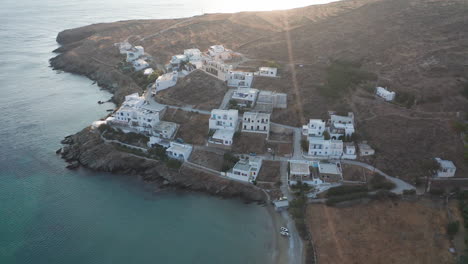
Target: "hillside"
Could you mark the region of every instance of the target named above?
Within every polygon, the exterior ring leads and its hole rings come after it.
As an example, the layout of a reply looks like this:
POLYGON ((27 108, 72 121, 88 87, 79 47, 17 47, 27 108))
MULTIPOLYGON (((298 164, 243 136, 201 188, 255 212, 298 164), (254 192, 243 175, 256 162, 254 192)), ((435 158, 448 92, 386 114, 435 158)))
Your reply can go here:
POLYGON ((281 65, 280 73, 282 78, 276 83, 263 80, 254 83, 255 88, 288 92, 288 109, 275 112, 272 120, 296 126, 300 125, 308 119, 325 115, 328 110, 354 111, 358 122, 357 127, 359 134, 377 149, 375 165, 388 173, 410 180, 424 174, 421 167, 423 160, 437 156, 454 161, 458 168, 458 176, 466 175, 467 169, 463 159, 463 143, 451 127, 451 123, 468 111, 468 101, 461 93, 468 77, 468 3, 464 0, 354 0, 282 11, 266 12, 245 12, 233 14, 213 14, 181 19, 125 21, 105 24, 98 24, 64 31, 58 35, 57 40, 63 46, 56 51, 62 53, 50 61, 54 68, 86 75, 114 93, 116 102, 121 102, 123 96, 131 92, 143 90, 128 76, 122 73, 117 66, 123 59, 112 44, 126 40, 135 45, 142 45, 158 64, 166 64, 170 55, 181 52, 185 48, 197 47, 203 51, 210 45, 219 43, 244 54, 249 60, 245 65, 256 66, 265 60, 274 60, 281 65), (327 70, 336 60, 352 62, 355 68, 373 75, 364 85, 359 85, 354 89, 347 87, 329 96, 327 89, 327 70), (387 86, 398 93, 407 96, 402 106, 385 103, 376 99, 363 88, 376 85, 387 86))

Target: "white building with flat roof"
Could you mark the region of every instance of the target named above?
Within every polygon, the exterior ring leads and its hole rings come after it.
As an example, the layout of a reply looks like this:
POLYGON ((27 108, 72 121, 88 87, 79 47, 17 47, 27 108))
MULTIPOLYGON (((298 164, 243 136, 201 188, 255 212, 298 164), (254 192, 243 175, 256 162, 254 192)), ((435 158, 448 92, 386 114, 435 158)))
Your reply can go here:
POLYGON ((440 167, 438 171, 436 173, 436 177, 446 178, 449 177, 454 177, 456 172, 456 168, 453 162, 448 160, 443 160, 439 158, 435 158, 435 159, 438 163, 440 167))
POLYGON ((174 70, 174 68, 179 69, 180 65, 185 62, 188 62, 188 58, 187 56, 182 54, 177 54, 179 55, 173 55, 170 61, 171 66, 172 66, 174 70))
POLYGON ((323 134, 326 128, 326 123, 324 120, 318 119, 310 119, 308 124, 303 126, 302 133, 304 136, 311 137, 319 137, 323 136, 323 134))
POLYGON ((142 56, 144 55, 144 48, 141 46, 136 46, 126 50, 127 60, 127 62, 131 62, 138 59, 142 56))
POLYGON ((201 69, 205 72, 212 75, 222 81, 225 82, 227 81, 229 77, 229 73, 232 69, 232 65, 229 65, 225 64, 221 61, 212 60, 212 59, 203 58, 202 61, 203 63, 201 69))
POLYGON ((221 145, 229 146, 233 144, 234 130, 232 130, 218 129, 217 131, 216 129, 212 137, 209 138, 208 142, 211 143, 221 145))
POLYGON ((184 161, 187 161, 189 158, 193 148, 192 145, 179 143, 175 142, 170 142, 170 146, 166 151, 168 157, 184 161))
POLYGON ((237 162, 234 166, 232 170, 232 172, 228 172, 227 175, 228 177, 239 180, 249 182, 253 182, 256 178, 258 175, 262 165, 262 158, 253 156, 249 156, 249 158, 247 159, 242 159, 237 162))
POLYGON ((355 130, 354 125, 354 114, 350 112, 347 116, 342 116, 334 114, 333 113, 330 117, 330 124, 329 129, 330 137, 333 139, 338 139, 345 136, 350 137, 354 134, 355 130))
POLYGON ((318 168, 320 177, 322 181, 327 182, 341 182, 343 179, 342 175, 341 164, 339 163, 328 163, 320 162, 318 168))
POLYGON ((132 61, 132 64, 135 70, 135 71, 139 71, 145 69, 149 67, 149 63, 142 59, 139 59, 132 61))
POLYGON ((259 91, 258 89, 250 88, 237 88, 233 93, 231 99, 236 101, 240 106, 247 107, 252 107, 255 105, 259 91))
POLYGON ((238 110, 231 109, 227 110, 218 109, 214 109, 211 111, 211 115, 209 121, 209 129, 220 129, 236 131, 238 120, 238 110))
POLYGON ((195 65, 197 69, 200 69, 202 66, 202 54, 200 50, 198 49, 192 48, 194 49, 186 49, 184 50, 184 54, 188 59, 188 60, 191 64, 195 65))
POLYGON ((382 98, 386 101, 390 101, 394 100, 396 95, 395 92, 387 90, 386 88, 382 87, 376 87, 376 95, 382 98))
POLYGON ((368 145, 368 144, 363 142, 363 143, 358 144, 359 152, 359 154, 361 157, 374 155, 375 154, 375 150, 368 145))
POLYGON ((134 93, 125 97, 125 100, 122 105, 112 116, 107 119, 110 124, 115 124, 128 127, 136 130, 139 132, 144 133, 150 135, 154 135, 154 128, 160 121, 160 114, 165 108, 156 108, 151 106, 145 101, 144 97, 140 97, 138 93, 134 93))
POLYGON ((230 71, 228 75, 227 84, 227 85, 231 87, 246 88, 250 88, 253 80, 253 73, 249 72, 235 71, 230 71))
POLYGON ((218 60, 227 60, 232 58, 232 52, 224 47, 223 45, 213 45, 208 48, 208 55, 212 57, 213 59, 218 60))
POLYGON ((158 123, 153 127, 154 133, 155 134, 162 138, 167 139, 173 139, 174 136, 178 128, 178 124, 176 123, 164 121, 161 121, 158 123))
POLYGON ((269 67, 260 67, 258 73, 259 76, 270 77, 276 77, 277 73, 277 68, 269 67))
POLYGON ((174 71, 174 72, 167 73, 160 76, 158 78, 155 83, 156 92, 164 90, 174 86, 177 84, 178 76, 178 72, 174 71))
POLYGON ((269 134, 270 128, 270 114, 266 113, 254 112, 246 112, 243 114, 242 127, 242 132, 247 132, 260 133, 269 134))
POLYGON ((355 144, 351 142, 346 142, 348 143, 344 143, 344 150, 342 158, 345 159, 356 159, 357 157, 355 144))
POLYGON ((308 155, 317 158, 341 158, 343 151, 343 142, 340 140, 326 140, 321 137, 309 137, 309 146, 308 155))

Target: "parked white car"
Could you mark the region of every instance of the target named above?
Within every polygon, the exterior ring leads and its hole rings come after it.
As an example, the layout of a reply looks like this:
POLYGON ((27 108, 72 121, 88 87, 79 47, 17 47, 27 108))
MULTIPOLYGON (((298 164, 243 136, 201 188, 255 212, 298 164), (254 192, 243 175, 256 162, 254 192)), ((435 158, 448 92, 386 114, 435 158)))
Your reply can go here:
POLYGON ((289 232, 282 231, 279 233, 283 236, 289 237, 289 232))
POLYGON ((285 227, 280 227, 280 230, 284 232, 289 232, 289 230, 285 227))

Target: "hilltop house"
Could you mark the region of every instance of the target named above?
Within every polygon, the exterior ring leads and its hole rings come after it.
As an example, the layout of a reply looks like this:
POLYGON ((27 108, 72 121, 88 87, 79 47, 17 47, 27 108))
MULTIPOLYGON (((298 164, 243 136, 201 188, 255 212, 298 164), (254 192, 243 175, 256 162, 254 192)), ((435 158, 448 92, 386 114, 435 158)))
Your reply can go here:
POLYGON ((355 130, 354 125, 354 114, 350 112, 347 116, 343 116, 332 114, 330 118, 330 122, 329 131, 331 139, 340 139, 340 137, 350 137, 354 134, 355 130))
POLYGON ((228 177, 239 180, 249 182, 253 182, 256 178, 257 177, 262 165, 262 158, 253 156, 251 156, 247 159, 242 159, 237 162, 234 166, 232 170, 232 172, 228 172, 227 175, 228 177))
POLYGON ((232 69, 232 65, 227 65, 219 61, 217 61, 209 59, 203 59, 202 69, 203 71, 212 75, 224 82, 226 82, 227 81, 229 77, 229 73, 232 69))
POLYGON ((189 62, 194 65, 198 69, 202 68, 202 55, 200 50, 198 49, 187 49, 185 50, 184 51, 184 55, 187 57, 189 62))
POLYGON ((317 158, 341 158, 343 151, 343 142, 340 140, 326 140, 321 137, 309 137, 309 146, 308 155, 317 158))
POLYGON ((227 60, 232 58, 231 53, 231 51, 227 49, 225 49, 223 45, 212 45, 214 46, 210 46, 208 50, 208 55, 212 57, 215 60, 227 60))
POLYGON ((151 68, 146 68, 148 69, 145 69, 143 74, 146 75, 150 75, 155 71, 151 68))
POLYGON ((231 87, 246 88, 250 88, 253 80, 253 75, 251 72, 231 71, 230 71, 228 75, 227 81, 227 85, 231 87))
POLYGON ((435 158, 435 159, 438 163, 440 167, 436 174, 436 177, 446 178, 449 177, 454 177, 456 172, 456 168, 453 162, 448 160, 443 160, 439 158, 435 158))
POLYGON ((126 42, 121 42, 119 43, 115 43, 114 46, 118 46, 120 54, 127 54, 128 51, 132 49, 133 46, 130 43, 126 42))
POLYGON ((392 91, 390 91, 383 87, 376 87, 376 95, 382 98, 386 101, 390 101, 394 100, 396 93, 392 91))
POLYGON ((144 48, 141 46, 136 46, 131 48, 127 50, 126 49, 127 58, 127 62, 131 62, 138 59, 139 58, 144 55, 144 48))
POLYGON ((176 72, 170 72, 172 73, 167 73, 160 76, 158 78, 155 83, 156 85, 156 92, 169 88, 176 85, 178 78, 178 73, 176 72))
POLYGON ((154 133, 153 127, 157 125, 160 121, 160 117, 165 109, 165 107, 149 105, 144 99, 145 98, 139 96, 138 93, 134 93, 125 97, 125 100, 120 108, 110 117, 106 119, 110 124, 114 124, 119 125, 125 127, 131 128, 139 132, 144 133, 148 135, 153 135, 154 133))
POLYGON ((375 150, 370 147, 367 143, 363 142, 363 143, 358 144, 359 152, 359 154, 361 157, 374 155, 375 154, 375 150))
POLYGON ((219 144, 228 146, 232 145, 233 141, 233 137, 235 132, 237 128, 238 120, 238 110, 229 109, 231 110, 212 109, 209 121, 209 130, 215 130, 214 134, 209 138, 208 142, 215 144, 219 144))
POLYGON ((135 71, 139 71, 149 67, 149 65, 145 60, 141 59, 137 59, 137 60, 132 61, 132 64, 135 70, 135 71))
POLYGON ((246 112, 243 114, 242 131, 243 132, 247 132, 262 133, 269 134, 270 126, 270 114, 257 112, 246 112))
POLYGON ((276 77, 277 73, 277 68, 267 67, 260 67, 258 73, 257 71, 257 75, 267 77, 276 77))
POLYGON ((318 167, 319 171, 320 178, 325 182, 339 182, 343 180, 341 167, 340 163, 324 163, 320 162, 318 167))
POLYGON ((188 160, 193 148, 191 145, 174 142, 170 142, 170 146, 166 151, 167 155, 171 158, 176 159, 183 161, 187 161, 188 160))
POLYGON ((233 92, 231 99, 236 101, 237 102, 239 106, 246 107, 252 107, 255 105, 259 91, 259 90, 251 88, 239 88, 233 92))
POLYGON ((304 136, 311 137, 319 137, 323 136, 323 134, 326 128, 326 124, 324 120, 318 119, 310 119, 308 125, 304 125, 302 129, 302 133, 304 136))
POLYGON ((179 69, 181 64, 187 62, 188 62, 188 56, 179 54, 177 55, 172 56, 171 61, 170 59, 170 64, 173 70, 175 69, 179 69))

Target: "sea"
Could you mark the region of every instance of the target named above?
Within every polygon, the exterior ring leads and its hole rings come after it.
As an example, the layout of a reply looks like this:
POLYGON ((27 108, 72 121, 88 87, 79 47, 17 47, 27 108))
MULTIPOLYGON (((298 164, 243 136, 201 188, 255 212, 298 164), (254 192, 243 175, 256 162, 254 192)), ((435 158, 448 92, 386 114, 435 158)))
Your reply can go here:
MULTIPOLYGON (((77 132, 107 114, 105 110, 116 107, 110 103, 100 105, 96 102, 109 100, 111 94, 102 90, 85 77, 51 70, 48 60, 56 55, 52 51, 58 47, 55 38, 60 31, 96 23, 135 19, 152 19, 186 17, 209 12, 233 12, 257 9, 269 10, 268 1, 261 1, 255 6, 247 2, 233 7, 230 1, 144 0, 2 0, 0 7, 0 263, 68 264, 83 263, 270 263, 273 246, 272 220, 265 208, 255 204, 246 204, 234 199, 222 199, 197 193, 177 192, 158 192, 134 177, 93 172, 85 169, 75 171, 65 170, 65 163, 55 153, 64 137, 77 132)), ((297 1, 295 7, 314 3, 314 1, 297 1)))

